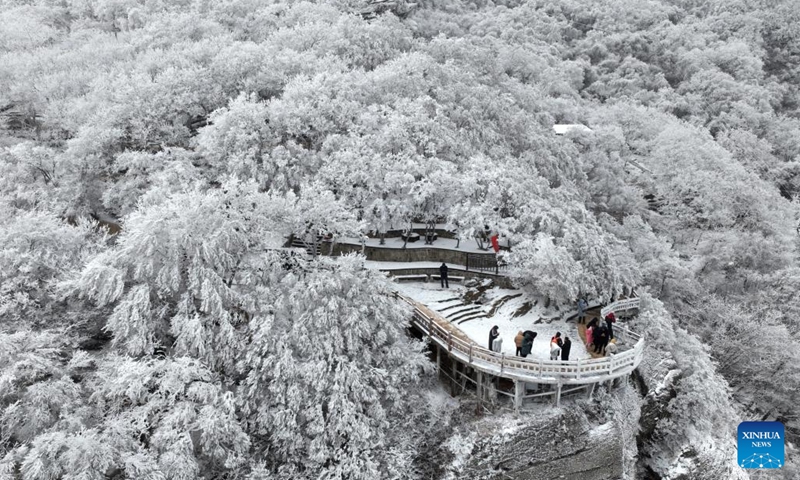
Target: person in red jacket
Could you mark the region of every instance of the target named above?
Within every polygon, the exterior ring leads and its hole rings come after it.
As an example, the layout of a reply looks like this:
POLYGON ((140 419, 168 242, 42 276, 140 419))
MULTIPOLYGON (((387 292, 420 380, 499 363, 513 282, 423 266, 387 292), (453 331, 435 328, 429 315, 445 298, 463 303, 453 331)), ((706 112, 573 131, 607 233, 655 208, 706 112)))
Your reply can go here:
POLYGON ((616 322, 616 318, 614 312, 611 312, 605 317, 605 321, 608 332, 608 339, 609 341, 614 337, 612 324, 616 322))

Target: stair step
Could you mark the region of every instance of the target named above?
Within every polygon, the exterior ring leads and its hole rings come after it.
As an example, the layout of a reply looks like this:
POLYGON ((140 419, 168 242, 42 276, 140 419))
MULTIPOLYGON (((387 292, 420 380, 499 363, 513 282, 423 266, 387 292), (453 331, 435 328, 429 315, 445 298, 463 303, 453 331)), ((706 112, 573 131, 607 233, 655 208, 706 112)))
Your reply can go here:
POLYGON ((479 314, 477 313, 472 315, 468 315, 462 316, 456 319, 452 319, 458 324, 461 324, 468 321, 483 318, 488 318, 485 313, 486 312, 480 312, 479 314))
POLYGON ((439 313, 444 312, 451 309, 465 306, 465 304, 464 304, 459 301, 459 302, 445 307, 437 310, 439 313))
POLYGON ((462 299, 459 297, 453 297, 451 298, 445 299, 436 301, 436 303, 445 303, 453 301, 459 301, 462 299))
POLYGON ((494 301, 490 310, 487 315, 487 317, 493 317, 497 310, 510 300, 517 298, 522 296, 522 293, 512 295, 507 295, 500 298, 494 301))
POLYGON ((472 305, 462 305, 467 308, 462 308, 448 313, 446 316, 448 319, 452 319, 454 317, 464 313, 479 311, 483 311, 479 307, 472 305))
POLYGON ((476 315, 481 316, 485 316, 486 312, 481 309, 472 309, 474 310, 463 311, 455 315, 448 317, 449 322, 454 322, 458 320, 464 319, 464 318, 476 315))

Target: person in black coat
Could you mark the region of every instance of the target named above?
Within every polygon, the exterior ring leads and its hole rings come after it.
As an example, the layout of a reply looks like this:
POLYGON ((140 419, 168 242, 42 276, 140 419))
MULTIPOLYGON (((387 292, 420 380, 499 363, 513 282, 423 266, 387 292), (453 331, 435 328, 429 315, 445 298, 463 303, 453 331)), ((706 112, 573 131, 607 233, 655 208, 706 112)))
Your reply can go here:
POLYGON ((609 342, 614 337, 612 324, 616 322, 616 318, 614 313, 610 312, 605 318, 605 321, 608 332, 608 336, 609 342))
POLYGON ((571 347, 571 341, 568 336, 565 336, 563 343, 561 347, 561 358, 564 362, 565 361, 569 360, 569 355, 571 347))
POLYGON ((595 345, 594 352, 604 354, 605 348, 608 342, 608 332, 606 326, 600 325, 597 329, 597 333, 594 335, 595 339, 595 345))
POLYGON ((448 269, 447 264, 443 262, 441 266, 439 267, 440 273, 441 288, 449 288, 448 275, 448 269))
POLYGON ((494 340, 498 337, 499 337, 499 328, 496 324, 490 331, 489 335, 489 339, 488 346, 489 350, 492 350, 494 340))
POLYGON ((529 330, 524 332, 523 333, 523 337, 524 336, 521 349, 520 356, 524 358, 531 353, 533 343, 537 334, 537 333, 529 330))

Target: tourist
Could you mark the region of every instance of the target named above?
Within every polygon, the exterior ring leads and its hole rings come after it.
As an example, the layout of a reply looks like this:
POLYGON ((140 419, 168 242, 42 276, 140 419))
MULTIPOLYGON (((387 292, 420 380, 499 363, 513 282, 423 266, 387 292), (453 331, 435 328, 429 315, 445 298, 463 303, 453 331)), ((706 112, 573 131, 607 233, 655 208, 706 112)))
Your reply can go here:
POLYGON ((493 343, 495 339, 499 336, 499 327, 495 324, 490 331, 489 336, 488 348, 489 350, 493 350, 493 343))
POLYGON ((616 323, 616 318, 614 312, 610 312, 605 318, 606 325, 608 332, 608 336, 609 340, 613 338, 614 338, 612 323, 616 323))
POLYGON ((582 297, 577 301, 578 316, 577 314, 578 323, 580 324, 585 322, 586 309, 588 308, 588 304, 586 300, 582 297))
POLYGON ((524 358, 531 353, 533 343, 538 333, 531 331, 525 331, 523 334, 523 340, 521 349, 520 356, 524 358))
POLYGON ((520 356, 521 354, 522 346, 524 339, 524 335, 523 331, 519 331, 514 340, 515 341, 516 351, 515 355, 520 356))
POLYGON ((441 288, 449 288, 448 275, 448 269, 447 264, 443 262, 441 266, 439 267, 440 273, 441 288))
POLYGON ((586 329, 585 333, 586 337, 586 343, 587 349, 592 348, 593 343, 594 339, 594 326, 590 326, 586 329))
POLYGON ((607 345, 606 349, 609 356, 612 355, 616 354, 618 352, 618 348, 615 342, 611 342, 607 345))
POLYGON ((556 333, 551 339, 551 344, 554 343, 555 343, 560 347, 561 347, 563 342, 561 337, 561 333, 560 332, 556 332, 556 333))
POLYGON ((501 337, 494 339, 492 346, 492 350, 495 352, 499 353, 502 351, 502 347, 503 339, 501 337))
POLYGON ((557 343, 559 342, 551 342, 550 347, 550 360, 558 360, 560 356, 561 352, 561 346, 557 343))
POLYGON ((594 352, 600 354, 604 354, 606 345, 608 341, 608 335, 607 330, 605 326, 600 325, 595 331, 594 335, 595 337, 594 343, 595 345, 594 352))
POLYGON ((598 323, 598 319, 599 318, 595 317, 588 323, 588 327, 597 327, 598 323))
POLYGON ((570 360, 569 359, 569 355, 571 348, 571 341, 568 336, 565 336, 561 349, 561 360, 566 361, 570 360))

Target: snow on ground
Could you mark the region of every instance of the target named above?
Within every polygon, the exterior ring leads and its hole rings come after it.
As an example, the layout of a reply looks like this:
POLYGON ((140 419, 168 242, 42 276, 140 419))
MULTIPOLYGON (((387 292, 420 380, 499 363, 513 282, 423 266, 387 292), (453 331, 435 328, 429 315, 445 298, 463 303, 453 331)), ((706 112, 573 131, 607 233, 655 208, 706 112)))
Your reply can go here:
MULTIPOLYGON (((492 317, 467 320, 460 324, 457 320, 452 322, 480 346, 488 347, 489 330, 496 324, 499 328, 500 336, 503 340, 502 351, 509 356, 514 356, 516 348, 514 338, 519 330, 532 330, 538 334, 534 342, 532 353, 527 358, 549 360, 549 343, 551 337, 558 331, 562 333, 562 338, 568 336, 572 342, 570 360, 591 358, 578 334, 576 323, 562 321, 556 312, 542 308, 540 302, 524 315, 515 318, 511 315, 526 302, 534 303, 537 299, 518 290, 495 288, 486 290, 483 305, 476 305, 488 314, 494 301, 509 295, 522 295, 505 302, 492 317)), ((451 289, 443 289, 438 282, 424 283, 418 282, 394 283, 399 292, 426 305, 446 317, 462 307, 441 310, 463 302, 455 297, 462 297, 467 288, 461 285, 451 284, 451 289)))

